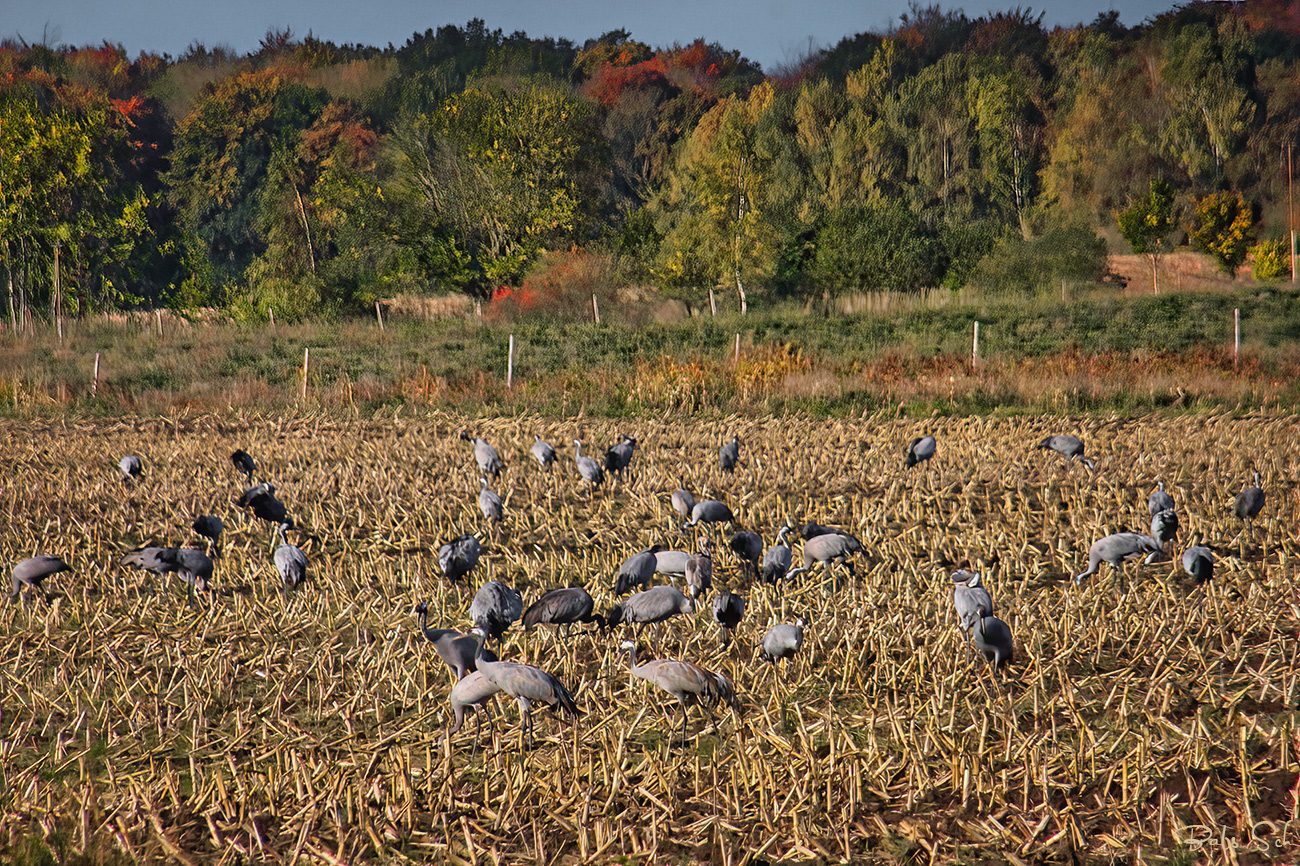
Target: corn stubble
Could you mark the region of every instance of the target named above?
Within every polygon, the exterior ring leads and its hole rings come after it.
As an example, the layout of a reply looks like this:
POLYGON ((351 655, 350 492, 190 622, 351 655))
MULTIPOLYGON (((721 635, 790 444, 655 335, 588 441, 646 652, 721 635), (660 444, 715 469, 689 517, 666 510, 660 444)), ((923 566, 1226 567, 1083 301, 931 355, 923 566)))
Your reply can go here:
MULTIPOLYGON (((34 859, 41 846, 94 861, 523 863, 752 861, 1035 862, 1233 858, 1244 863, 1296 856, 1297 561, 1294 418, 1222 416, 1168 419, 742 420, 692 421, 666 428, 623 422, 433 416, 342 424, 314 418, 2 425, 15 468, 0 489, 5 567, 37 551, 62 555, 76 570, 46 583, 59 599, 1 604, 0 853, 34 859), (445 743, 451 678, 423 639, 410 609, 427 599, 431 625, 464 628, 473 588, 451 587, 436 572, 438 543, 478 528, 486 552, 470 583, 496 578, 524 588, 526 604, 553 586, 585 584, 605 610, 617 564, 652 541, 690 550, 667 500, 682 476, 694 491, 724 499, 769 543, 785 519, 841 524, 865 543, 857 575, 746 589, 747 611, 734 645, 722 651, 706 609, 668 625, 661 652, 731 673, 746 713, 691 708, 686 748, 672 734, 673 700, 630 677, 618 638, 582 628, 565 644, 546 629, 508 631, 502 657, 538 664, 564 680, 586 713, 575 726, 535 709, 537 746, 523 751, 514 701, 496 699, 472 757, 473 724, 445 743), (1108 568, 1079 588, 1070 582, 1097 537, 1146 525, 1146 497, 1160 477, 1178 501, 1181 549, 1199 538, 1219 552, 1213 584, 1192 590, 1176 562, 1108 568), (231 512, 241 484, 225 457, 235 446, 250 449, 294 516, 317 536, 305 545, 314 582, 286 598, 271 563, 271 528, 231 512), (188 522, 202 512, 226 515, 227 533, 211 600, 116 564, 124 551, 147 542, 192 543, 188 522), (996 679, 958 633, 948 573, 958 565, 981 571, 1016 639, 1017 664, 996 679), (620 431, 637 435, 637 481, 588 495, 566 448, 550 477, 526 456, 534 436, 609 444, 620 431), (484 527, 476 505, 478 473, 456 433, 470 422, 503 453, 507 518, 499 529, 484 527), (754 649, 769 621, 810 621, 802 654, 774 672, 754 649), (1232 497, 1258 467, 1270 500, 1248 540, 1231 510, 1232 497), (1095 475, 1031 447, 1048 433, 1079 432, 1098 463, 1095 475), (906 442, 932 431, 941 444, 929 470, 903 470, 906 442), (717 444, 735 433, 745 441, 748 464, 729 477, 716 470, 717 444), (113 462, 135 449, 152 469, 137 488, 123 492, 113 462)), ((715 563, 718 585, 739 584, 740 565, 722 544, 715 563)))

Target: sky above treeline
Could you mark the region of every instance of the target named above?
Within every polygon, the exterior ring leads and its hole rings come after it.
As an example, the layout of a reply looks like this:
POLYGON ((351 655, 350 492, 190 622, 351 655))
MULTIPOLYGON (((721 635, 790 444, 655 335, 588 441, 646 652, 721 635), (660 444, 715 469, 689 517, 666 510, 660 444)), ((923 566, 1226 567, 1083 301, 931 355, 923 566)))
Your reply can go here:
MULTIPOLYGON (((400 47, 414 33, 480 18, 493 30, 524 31, 530 37, 566 38, 578 44, 614 29, 627 29, 633 38, 659 48, 688 43, 699 37, 737 51, 770 71, 860 32, 887 32, 909 8, 908 0, 649 0, 629 4, 590 0, 390 0, 377 4, 331 0, 0 0, 0 37, 54 45, 121 44, 132 57, 143 51, 180 56, 192 42, 229 47, 242 54, 253 51, 267 31, 290 29, 298 37, 310 35, 337 43, 400 47)), ((961 9, 971 18, 1019 7, 1044 14, 1043 24, 1048 27, 1091 23, 1097 15, 1115 9, 1124 25, 1134 26, 1178 5, 1174 0, 1048 0, 1036 3, 985 3, 940 3, 945 10, 961 9)))

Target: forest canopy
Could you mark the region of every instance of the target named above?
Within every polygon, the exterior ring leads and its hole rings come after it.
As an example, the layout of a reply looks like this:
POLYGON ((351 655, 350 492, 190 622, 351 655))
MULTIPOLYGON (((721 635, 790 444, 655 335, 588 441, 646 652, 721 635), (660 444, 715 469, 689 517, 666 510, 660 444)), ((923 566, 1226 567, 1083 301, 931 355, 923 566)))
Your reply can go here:
POLYGON ((970 18, 963 11, 916 5, 886 32, 854 34, 772 74, 718 43, 650 47, 622 29, 579 44, 488 29, 481 20, 426 31, 384 49, 272 32, 247 56, 195 43, 181 56, 127 55, 120 46, 0 45, 0 276, 23 302, 67 315, 136 306, 220 307, 240 317, 319 315, 358 310, 394 293, 464 293, 480 299, 519 287, 539 264, 564 253, 603 257, 613 280, 693 302, 719 286, 748 298, 825 298, 861 290, 996 285, 1028 294, 1067 275, 1095 278, 1109 241, 1117 253, 1155 250, 1138 217, 1157 188, 1180 219, 1159 226, 1160 243, 1190 242, 1233 271, 1256 238, 1271 249, 1289 232, 1287 156, 1300 124, 1300 8, 1277 0, 1191 3, 1129 29, 1111 12, 1081 26, 1049 29, 1027 8, 970 18))

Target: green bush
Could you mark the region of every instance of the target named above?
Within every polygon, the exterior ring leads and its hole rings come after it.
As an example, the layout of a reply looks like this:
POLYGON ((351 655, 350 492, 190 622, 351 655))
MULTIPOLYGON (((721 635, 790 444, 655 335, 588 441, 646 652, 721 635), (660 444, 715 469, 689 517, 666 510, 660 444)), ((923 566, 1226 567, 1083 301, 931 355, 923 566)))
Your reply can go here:
POLYGON ((1252 273, 1255 280, 1262 281, 1272 281, 1280 278, 1289 271, 1289 262, 1285 242, 1280 239, 1260 241, 1250 249, 1250 256, 1252 263, 1252 273))
POLYGON ((1107 249, 1105 241, 1084 225, 1066 225, 1054 228, 1038 238, 1027 240, 1014 235, 1006 236, 980 261, 970 279, 970 285, 992 292, 1031 296, 1040 292, 1055 291, 1062 279, 1074 283, 1099 281, 1105 273, 1107 249))

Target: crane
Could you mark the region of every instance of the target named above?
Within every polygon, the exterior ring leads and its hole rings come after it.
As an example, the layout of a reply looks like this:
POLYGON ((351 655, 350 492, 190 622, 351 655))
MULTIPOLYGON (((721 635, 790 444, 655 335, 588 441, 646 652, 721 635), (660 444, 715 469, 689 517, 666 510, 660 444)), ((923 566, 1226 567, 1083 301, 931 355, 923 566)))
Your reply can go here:
POLYGON ((1087 570, 1074 577, 1075 584, 1081 584, 1086 577, 1097 572, 1102 562, 1109 562, 1116 570, 1120 569, 1124 560, 1145 554, 1158 554, 1161 548, 1159 542, 1151 536, 1139 533, 1123 532, 1109 535, 1093 543, 1089 550, 1089 561, 1087 570))
POLYGON ((725 443, 720 447, 719 454, 719 462, 721 470, 725 473, 732 474, 739 462, 741 442, 739 436, 734 436, 731 440, 725 443))
POLYGON ((470 620, 491 639, 500 639, 511 623, 517 621, 523 612, 522 597, 521 593, 498 580, 492 580, 483 584, 475 595, 470 607, 470 620))
POLYGON ((683 524, 682 529, 692 528, 702 522, 712 525, 724 522, 730 523, 734 521, 734 516, 730 507, 721 501, 709 499, 696 502, 692 507, 690 520, 683 524))
POLYGON ((273 553, 273 561, 281 577, 283 590, 288 593, 300 587, 307 579, 307 557, 301 548, 286 541, 284 532, 291 528, 287 523, 277 526, 277 535, 280 543, 273 553))
POLYGON ((951 578, 954 584, 953 598, 954 606, 958 615, 961 629, 966 632, 981 618, 993 613, 994 605, 990 594, 982 584, 982 579, 980 573, 973 573, 964 569, 960 569, 952 573, 951 578))
POLYGON ((533 727, 531 717, 531 707, 534 702, 556 705, 572 720, 576 720, 579 711, 572 695, 559 679, 542 669, 526 664, 488 660, 483 647, 488 635, 481 629, 477 628, 471 632, 479 638, 479 649, 475 660, 477 667, 489 681, 503 692, 516 699, 521 711, 523 733, 529 748, 532 744, 533 727))
POLYGON ((992 663, 995 672, 1006 664, 1014 663, 1014 650, 1011 630, 1005 622, 997 617, 990 614, 979 618, 970 628, 971 638, 975 645, 983 654, 988 662, 992 663))
POLYGON ((766 551, 761 567, 761 577, 765 582, 774 585, 787 576, 792 564, 792 553, 789 544, 785 539, 786 533, 792 530, 788 523, 778 531, 776 543, 766 551))
POLYGON ((1173 497, 1166 492, 1164 479, 1157 482, 1157 489, 1150 494, 1148 500, 1148 507, 1150 515, 1154 517, 1157 514, 1163 511, 1172 510, 1176 507, 1173 497))
POLYGON ((535 435, 533 444, 530 449, 530 452, 541 468, 547 471, 556 463, 558 456, 555 448, 548 442, 535 435))
POLYGON ((692 510, 695 507, 696 501, 693 495, 685 485, 684 479, 679 481, 679 488, 671 494, 670 499, 672 506, 679 516, 685 520, 690 518, 692 510))
POLYGON ((933 435, 926 435, 915 439, 911 442, 906 456, 905 465, 909 468, 925 461, 928 469, 928 461, 934 457, 937 449, 937 441, 933 435))
POLYGON ((118 462, 118 466, 122 481, 124 485, 129 486, 134 482, 138 481, 143 475, 144 470, 142 458, 135 454, 129 454, 122 457, 118 462))
POLYGON ((594 493, 594 488, 601 485, 604 479, 604 472, 598 462, 594 458, 581 454, 582 444, 580 440, 575 439, 575 460, 580 476, 589 483, 589 494, 594 493))
POLYGON ((481 671, 475 670, 458 680, 449 693, 449 701, 454 718, 454 724, 450 726, 445 736, 449 740, 463 727, 465 710, 471 706, 475 709, 476 730, 471 760, 476 753, 481 735, 482 707, 494 696, 502 690, 481 671))
POLYGON ((224 530, 224 524, 220 517, 213 515, 201 515, 193 521, 192 528, 195 533, 207 539, 209 543, 208 554, 213 557, 218 558, 222 555, 221 548, 221 537, 224 530))
POLYGON ((1198 586, 1206 584, 1212 579, 1214 567, 1214 557, 1212 551, 1204 546, 1197 545, 1187 548, 1182 557, 1182 564, 1185 571, 1194 577, 1198 586))
POLYGON ((247 452, 242 449, 236 449, 230 456, 230 460, 234 468, 245 475, 248 482, 251 483, 252 478, 256 471, 256 464, 252 456, 247 452))
MULTIPOLYGON (((635 437, 620 435, 618 442, 606 450, 605 457, 605 471, 617 475, 620 482, 622 481, 624 470, 629 469, 634 455, 634 451, 637 441, 635 437)), ((632 471, 632 481, 635 482, 635 472, 632 471)))
POLYGON ((717 594, 713 599, 711 605, 711 610, 714 621, 718 624, 721 630, 721 646, 725 649, 733 638, 735 630, 743 618, 745 603, 742 597, 728 591, 724 591, 717 594))
POLYGON ((471 534, 457 537, 440 546, 438 557, 439 566, 450 581, 456 583, 471 572, 480 559, 481 547, 477 538, 471 534))
POLYGON ((496 449, 485 440, 476 436, 470 436, 464 429, 458 433, 460 439, 471 443, 475 460, 479 468, 481 475, 490 475, 494 481, 498 479, 500 473, 504 467, 499 454, 496 449))
POLYGON ((738 557, 742 563, 742 572, 747 571, 756 579, 758 575, 759 565, 764 553, 764 546, 762 537, 756 533, 746 530, 741 530, 734 533, 728 540, 728 546, 738 557))
POLYGON ((802 646, 806 624, 804 620, 800 618, 793 623, 784 623, 771 626, 765 634, 760 644, 760 657, 773 665, 775 671, 777 661, 792 658, 802 646))
POLYGON ((1084 456, 1084 443, 1079 437, 1067 434, 1058 434, 1044 438, 1036 447, 1041 450, 1050 449, 1060 454, 1072 463, 1077 461, 1091 470, 1095 468, 1095 461, 1084 456))
POLYGON ((709 591, 712 585, 713 561, 710 552, 710 543, 707 536, 701 538, 698 544, 699 552, 687 559, 684 574, 684 582, 692 601, 696 601, 709 591))
POLYGON ((487 477, 483 475, 481 479, 481 488, 478 498, 478 502, 480 510, 486 520, 493 523, 499 523, 503 520, 504 510, 503 501, 497 493, 490 489, 487 477))
POLYGON ((1244 522, 1253 534, 1253 522, 1264 506, 1266 497, 1261 485, 1261 477, 1259 472, 1255 470, 1253 485, 1245 488, 1237 496, 1235 502, 1235 515, 1244 522))
POLYGON ((618 624, 657 625, 656 638, 661 637, 662 625, 669 618, 683 614, 692 614, 696 611, 693 601, 674 586, 657 586, 650 589, 633 595, 624 601, 611 607, 605 618, 607 626, 611 628, 618 624))
MULTIPOLYGON (((475 660, 478 652, 478 642, 474 637, 462 633, 454 629, 430 629, 427 623, 427 604, 423 600, 414 607, 413 612, 417 617, 420 629, 427 641, 433 644, 435 651, 459 681, 477 669, 475 660)), ((497 656, 490 650, 484 650, 485 657, 492 661, 497 660, 497 656)))
POLYGON ((686 744, 687 716, 689 706, 693 704, 708 707, 724 702, 740 717, 742 710, 729 677, 725 671, 714 673, 689 662, 667 659, 651 660, 637 665, 637 644, 632 641, 624 641, 620 647, 629 652, 629 669, 632 676, 653 684, 677 699, 682 711, 682 744, 686 744))
POLYGON ((71 571, 71 567, 57 556, 42 554, 21 560, 12 568, 12 589, 10 595, 11 599, 17 600, 24 588, 33 589, 41 593, 47 603, 52 601, 53 595, 42 588, 42 582, 51 575, 71 571))
POLYGON ((615 595, 623 595, 640 585, 644 589, 650 586, 657 569, 657 554, 662 548, 656 543, 630 557, 621 565, 617 571, 613 588, 615 595))
POLYGON ((602 616, 594 613, 594 600, 586 589, 579 587, 570 587, 551 590, 544 594, 523 613, 522 622, 526 630, 544 623, 554 624, 560 627, 559 631, 566 637, 573 624, 594 622, 603 630, 607 624, 602 616))

